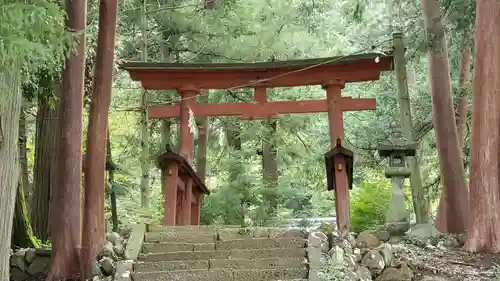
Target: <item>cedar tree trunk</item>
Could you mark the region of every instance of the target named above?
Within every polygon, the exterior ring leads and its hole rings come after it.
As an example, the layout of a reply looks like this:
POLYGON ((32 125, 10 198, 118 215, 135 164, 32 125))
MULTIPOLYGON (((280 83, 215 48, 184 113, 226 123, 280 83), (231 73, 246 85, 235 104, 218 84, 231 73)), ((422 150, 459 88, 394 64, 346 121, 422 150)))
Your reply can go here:
POLYGON ((101 0, 99 10, 99 25, 96 57, 96 69, 91 100, 87 136, 87 149, 84 176, 85 189, 82 237, 82 280, 89 278, 99 250, 101 249, 105 242, 105 235, 106 229, 104 209, 105 205, 105 191, 106 181, 105 177, 106 161, 108 114, 111 98, 114 63, 117 11, 117 0, 101 0))
POLYGON ((58 134, 59 130, 59 110, 60 85, 54 85, 53 95, 40 95, 38 98, 38 111, 36 119, 36 126, 35 149, 34 172, 33 194, 31 206, 31 217, 33 229, 35 236, 45 243, 49 238, 49 209, 52 191, 55 187, 57 179, 58 162, 57 151, 59 138, 58 134))
POLYGON ((65 7, 68 18, 66 24, 69 29, 79 32, 76 53, 70 55, 66 61, 62 77, 62 86, 60 102, 60 118, 65 121, 60 123, 59 164, 59 171, 57 184, 52 191, 53 197, 50 208, 51 212, 50 230, 52 245, 52 257, 51 264, 46 281, 56 281, 76 279, 80 269, 81 227, 81 183, 82 149, 82 135, 85 56, 85 36, 87 0, 76 1, 66 0, 65 7))
POLYGON ((500 252, 500 179, 499 159, 500 139, 500 63, 500 26, 497 21, 500 16, 500 2, 496 0, 476 1, 476 32, 474 65, 472 123, 470 162, 470 192, 472 220, 465 248, 473 252, 500 252))
MULTIPOLYGON (((468 108, 468 98, 466 91, 469 82, 470 72, 470 61, 471 47, 465 40, 461 48, 460 61, 460 74, 459 78, 460 98, 456 108, 456 120, 457 132, 460 144, 460 150, 463 151, 465 139, 465 133, 467 120, 468 108)), ((444 191, 441 195, 436 220, 436 228, 442 232, 449 232, 448 228, 446 212, 448 208, 446 204, 447 202, 444 197, 444 191)))
POLYGON ((19 151, 18 140, 19 121, 22 102, 21 82, 20 71, 14 67, 0 74, 0 95, 4 99, 0 104, 0 212, 2 220, 0 224, 0 280, 9 280, 9 255, 12 230, 16 191, 18 188, 19 170, 18 155, 19 151))
POLYGON ((440 229, 444 232, 457 233, 461 233, 465 232, 470 223, 467 186, 461 153, 460 145, 457 134, 451 89, 451 80, 449 70, 447 45, 445 33, 445 28, 441 10, 437 0, 422 0, 422 4, 425 26, 427 30, 427 38, 429 65, 429 73, 432 89, 433 120, 436 136, 436 141, 443 183, 443 193, 446 209, 441 211, 446 215, 446 229, 440 229))

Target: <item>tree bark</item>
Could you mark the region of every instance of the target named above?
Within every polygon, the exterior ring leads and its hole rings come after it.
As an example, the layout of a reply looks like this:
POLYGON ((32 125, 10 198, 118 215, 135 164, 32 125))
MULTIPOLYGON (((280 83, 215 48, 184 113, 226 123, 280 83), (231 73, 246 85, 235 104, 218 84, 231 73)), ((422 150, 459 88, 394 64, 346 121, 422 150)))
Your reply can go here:
POLYGON ((427 30, 427 38, 429 65, 429 73, 432 89, 433 120, 436 136, 436 141, 443 183, 443 193, 446 209, 442 211, 446 214, 446 229, 441 229, 441 231, 451 233, 461 233, 465 232, 470 223, 468 195, 464 169, 461 155, 460 144, 458 138, 451 91, 451 80, 449 70, 447 44, 445 34, 445 28, 439 3, 435 0, 422 0, 422 4, 425 26, 427 30))
MULTIPOLYGON (((162 135, 161 142, 162 144, 161 151, 171 151, 171 143, 172 121, 169 117, 168 119, 162 119, 161 122, 161 137, 162 135)), ((162 194, 164 197, 165 193, 165 173, 162 168, 161 173, 161 180, 162 194)))
MULTIPOLYGON (((460 98, 456 108, 456 122, 458 138, 460 143, 460 149, 463 153, 465 142, 465 134, 467 121, 468 107, 468 97, 466 92, 470 77, 470 61, 471 49, 467 39, 465 39, 461 48, 460 58, 459 83, 460 98)), ((446 211, 448 208, 446 205, 447 202, 441 193, 436 221, 436 228, 442 232, 448 232, 446 211)))
POLYGON ((115 45, 117 13, 117 0, 101 0, 99 10, 99 24, 96 56, 96 74, 94 78, 93 89, 91 100, 87 136, 86 162, 84 176, 85 189, 82 237, 82 269, 81 276, 84 281, 89 278, 99 250, 101 249, 105 242, 106 227, 104 210, 105 206, 105 194, 106 178, 105 180, 108 116, 108 112, 110 107, 114 65, 115 45))
POLYGON ((82 149, 82 116, 84 88, 85 48, 85 35, 87 0, 76 1, 66 0, 65 7, 68 18, 66 24, 69 29, 78 32, 76 53, 70 55, 66 61, 65 68, 63 72, 60 105, 60 118, 65 121, 60 124, 59 162, 58 181, 53 191, 53 199, 51 203, 51 218, 50 225, 51 229, 52 253, 51 264, 46 281, 56 281, 76 279, 80 270, 79 266, 80 260, 81 234, 81 183, 82 149))
POLYGON ((118 220, 117 207, 116 194, 114 178, 114 173, 116 169, 116 165, 113 161, 111 150, 111 146, 110 133, 108 128, 107 138, 106 161, 106 169, 108 172, 108 181, 109 191, 112 219, 112 226, 113 232, 118 232, 118 226, 119 228, 118 220))
POLYGON ((20 167, 21 171, 22 171, 20 180, 22 181, 23 193, 24 198, 26 202, 31 202, 31 191, 28 172, 27 146, 26 145, 27 141, 26 128, 26 115, 22 106, 19 125, 19 139, 20 153, 19 157, 20 167))
POLYGON ((266 213, 267 219, 271 218, 277 214, 278 198, 277 192, 278 184, 278 175, 277 152, 276 142, 277 126, 277 120, 273 120, 269 119, 269 120, 264 121, 266 132, 262 141, 262 161, 264 188, 264 204, 266 208, 266 213))
MULTIPOLYGON (((141 110, 142 108, 140 119, 141 143, 141 176, 140 188, 141 192, 141 206, 143 210, 149 212, 150 206, 150 193, 149 176, 150 160, 149 137, 148 123, 147 102, 147 91, 143 89, 141 97, 141 110)), ((147 31, 147 1, 144 0, 142 10, 142 37, 143 41, 142 54, 142 60, 147 62, 148 58, 147 31)))
POLYGON ((239 177, 243 170, 243 163, 241 157, 242 143, 241 136, 241 126, 239 120, 231 118, 225 125, 225 132, 227 144, 231 151, 231 167, 229 167, 229 174, 228 181, 231 189, 234 189, 239 196, 240 194, 238 207, 235 214, 230 216, 235 219, 232 221, 226 220, 224 224, 233 224, 237 223, 244 227, 245 221, 247 195, 249 191, 245 189, 244 183, 239 181, 239 177))
POLYGON ((500 174, 499 152, 500 144, 500 76, 500 41, 500 26, 497 21, 500 16, 500 2, 495 0, 476 1, 476 30, 473 87, 471 148, 470 153, 470 193, 472 222, 468 231, 468 238, 465 246, 467 250, 474 252, 500 252, 500 211, 500 174))
POLYGON ((456 120, 458 139, 459 137, 460 147, 463 151, 465 144, 465 136, 467 121, 468 110, 469 106, 468 102, 467 89, 470 83, 470 66, 471 47, 468 39, 465 39, 462 45, 461 50, 460 57, 459 84, 460 98, 456 110, 457 122, 456 120))
MULTIPOLYGON (((14 216, 13 221, 13 233, 11 243, 11 247, 28 248, 39 247, 39 246, 35 239, 28 214, 26 199, 24 194, 24 190, 23 186, 24 182, 21 178, 18 185, 16 199, 14 216)), ((22 179, 24 171, 21 165, 20 176, 22 179)))
MULTIPOLYGON (((198 147, 196 165, 196 171, 198 175, 204 183, 206 180, 207 154, 207 149, 208 135, 209 129, 206 116, 199 116, 201 117, 196 117, 196 121, 198 129, 198 147)), ((203 91, 201 95, 198 99, 198 103, 208 103, 209 96, 208 95, 208 91, 203 91)))
POLYGON ((18 188, 19 170, 18 157, 19 150, 18 146, 19 124, 20 113, 22 104, 21 81, 21 71, 14 67, 0 74, 0 89, 3 99, 0 105, 0 206, 0 213, 3 219, 0 225, 0 265, 0 280, 9 280, 9 257, 10 245, 7 241, 11 241, 13 218, 15 206, 16 191, 18 188))
POLYGON ((26 117, 23 108, 21 108, 19 127, 19 151, 20 155, 19 160, 19 172, 20 177, 18 185, 16 199, 13 223, 13 232, 11 246, 20 247, 20 248, 37 247, 38 245, 33 234, 27 206, 28 197, 25 194, 26 189, 23 185, 29 184, 28 173, 26 141, 26 123, 25 125, 26 117))
POLYGON ((35 147, 34 174, 33 193, 31 209, 31 218, 33 229, 35 236, 43 242, 46 242, 49 238, 49 209, 52 191, 55 187, 58 175, 58 158, 57 152, 59 138, 58 134, 59 130, 59 110, 60 85, 54 85, 54 93, 38 96, 38 111, 36 119, 36 128, 35 147))

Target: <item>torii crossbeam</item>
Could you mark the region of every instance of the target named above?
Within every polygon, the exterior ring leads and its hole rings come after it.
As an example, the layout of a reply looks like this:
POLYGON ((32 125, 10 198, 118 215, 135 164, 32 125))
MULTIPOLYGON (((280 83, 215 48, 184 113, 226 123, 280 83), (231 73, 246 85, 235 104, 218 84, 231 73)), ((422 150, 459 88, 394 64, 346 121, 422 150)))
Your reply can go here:
MULTIPOLYGON (((342 97, 341 93, 346 83, 370 81, 378 80, 381 73, 392 69, 393 55, 381 55, 377 53, 370 53, 361 55, 277 62, 253 63, 175 64, 171 63, 125 62, 121 67, 129 72, 132 79, 140 82, 145 89, 156 90, 177 90, 181 98, 180 104, 150 106, 148 110, 149 118, 165 118, 180 117, 180 154, 190 161, 193 156, 193 136, 188 128, 189 110, 196 116, 239 116, 243 119, 253 119, 272 118, 282 114, 294 114, 328 112, 331 146, 335 148, 337 139, 343 142, 344 136, 343 111, 376 110, 376 100, 371 98, 361 99, 342 97), (316 100, 276 101, 267 101, 266 88, 279 87, 308 86, 309 85, 321 85, 326 92, 326 99, 316 100), (237 89, 240 88, 254 88, 254 103, 197 104, 195 98, 202 90, 215 89, 237 89)), ((335 190, 337 225, 339 232, 349 229, 349 196, 347 178, 345 169, 335 169, 335 190)), ((166 206, 175 206, 175 199, 166 197, 166 206)), ((170 224, 174 220, 168 219, 163 222, 170 224)))

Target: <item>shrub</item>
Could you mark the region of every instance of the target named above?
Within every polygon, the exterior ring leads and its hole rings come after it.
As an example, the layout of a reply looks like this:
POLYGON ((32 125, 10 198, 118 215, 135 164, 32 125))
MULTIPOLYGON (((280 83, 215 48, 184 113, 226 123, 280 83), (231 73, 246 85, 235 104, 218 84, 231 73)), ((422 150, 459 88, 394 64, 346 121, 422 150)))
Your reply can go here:
POLYGON ((354 194, 351 200, 351 230, 355 232, 359 232, 370 229, 378 225, 384 224, 386 218, 386 214, 389 209, 391 202, 391 194, 390 183, 386 181, 378 181, 376 182, 367 182, 363 183, 360 189, 354 194))

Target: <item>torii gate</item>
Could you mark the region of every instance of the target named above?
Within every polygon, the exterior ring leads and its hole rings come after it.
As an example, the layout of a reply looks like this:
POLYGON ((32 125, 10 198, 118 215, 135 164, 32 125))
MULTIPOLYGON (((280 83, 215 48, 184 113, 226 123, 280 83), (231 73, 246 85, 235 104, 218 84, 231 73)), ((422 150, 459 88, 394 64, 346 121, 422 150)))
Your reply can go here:
MULTIPOLYGON (((392 70, 393 55, 382 55, 374 53, 360 55, 276 62, 248 63, 231 63, 185 64, 146 62, 125 62, 121 67, 130 73, 131 78, 135 81, 140 81, 143 87, 150 90, 177 90, 181 98, 180 103, 175 105, 157 105, 148 108, 149 119, 180 117, 180 154, 190 162, 194 151, 193 135, 190 131, 188 123, 190 109, 194 116, 240 116, 241 120, 271 118, 283 114, 290 114, 328 112, 330 140, 332 149, 337 145, 337 138, 342 144, 344 137, 343 111, 376 110, 376 100, 372 98, 354 99, 350 97, 342 97, 341 93, 346 83, 378 80, 381 72, 392 70), (266 88, 279 87, 308 86, 309 85, 321 85, 326 92, 326 99, 316 100, 277 101, 267 102, 266 88), (236 89, 239 88, 254 88, 254 103, 197 104, 195 98, 202 90, 215 89, 236 89)), ((349 228, 349 195, 346 169, 335 169, 335 190, 337 225, 339 232, 349 228)), ((166 195, 166 211, 174 209, 175 200, 166 195)), ((163 221, 168 224, 175 224, 172 219, 163 221)))

